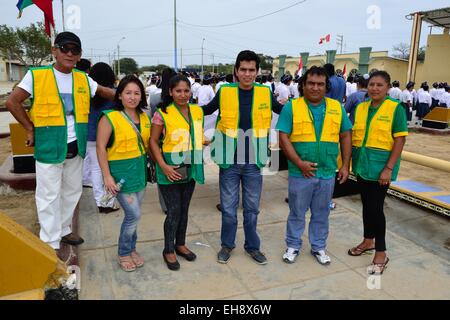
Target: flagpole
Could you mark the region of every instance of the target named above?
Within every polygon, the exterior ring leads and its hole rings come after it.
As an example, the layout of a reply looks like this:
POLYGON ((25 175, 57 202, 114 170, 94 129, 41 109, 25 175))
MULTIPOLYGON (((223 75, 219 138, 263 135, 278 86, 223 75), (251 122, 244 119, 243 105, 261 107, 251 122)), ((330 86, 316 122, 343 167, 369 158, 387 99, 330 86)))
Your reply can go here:
POLYGON ((64 0, 61 0, 62 10, 62 30, 65 31, 65 15, 64 4, 64 0))

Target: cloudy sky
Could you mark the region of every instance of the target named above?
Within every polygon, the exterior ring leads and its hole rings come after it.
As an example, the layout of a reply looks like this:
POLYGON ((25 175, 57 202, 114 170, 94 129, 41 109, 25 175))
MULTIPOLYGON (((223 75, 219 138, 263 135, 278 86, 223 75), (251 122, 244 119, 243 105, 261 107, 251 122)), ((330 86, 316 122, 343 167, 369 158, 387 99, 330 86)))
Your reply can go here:
MULTIPOLYGON (((233 63, 238 52, 244 49, 249 49, 276 57, 280 54, 298 56, 299 52, 309 52, 313 55, 323 53, 328 49, 337 49, 337 35, 344 35, 344 52, 357 52, 359 47, 370 46, 375 50, 392 50, 392 46, 401 42, 409 43, 411 35, 412 22, 405 18, 409 13, 447 7, 449 0, 435 0, 431 1, 417 0, 276 0, 177 0, 178 65, 200 64, 202 41, 204 49, 204 63, 233 63), (319 46, 319 39, 331 33, 331 43, 319 46)), ((117 51, 117 46, 120 41, 120 55, 134 58, 140 66, 162 63, 174 66, 174 0, 129 0, 125 1, 109 0, 64 0, 66 29, 79 35, 83 44, 83 56, 95 60, 108 62, 117 51)), ((0 0, 0 24, 23 28, 33 22, 44 20, 42 12, 34 6, 26 8, 21 19, 17 19, 16 0, 0 0)), ((54 0, 54 11, 57 32, 62 30, 62 19, 61 0, 54 0)), ((421 42, 423 46, 426 42, 426 37, 430 30, 427 24, 423 25, 421 42)), ((442 29, 433 29, 433 33, 440 33, 442 29)))

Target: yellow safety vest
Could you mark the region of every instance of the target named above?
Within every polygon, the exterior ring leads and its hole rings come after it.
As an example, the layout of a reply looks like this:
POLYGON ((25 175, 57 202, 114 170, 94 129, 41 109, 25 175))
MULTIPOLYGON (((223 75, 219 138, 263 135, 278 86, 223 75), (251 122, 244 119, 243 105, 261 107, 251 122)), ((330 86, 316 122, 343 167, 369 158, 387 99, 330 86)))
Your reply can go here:
MULTIPOLYGON (((60 97, 52 65, 46 67, 30 68, 33 78, 33 100, 31 109, 29 114, 35 128, 35 159, 44 163, 62 163, 66 157, 67 149, 67 128, 65 112, 62 99, 60 97)), ((91 96, 89 83, 85 73, 75 69, 72 70, 73 85, 73 100, 75 120, 75 126, 79 155, 84 157, 86 150, 88 117, 90 108, 90 98, 91 96)))
MULTIPOLYGON (((214 152, 212 156, 215 162, 222 168, 229 168, 234 162, 234 155, 237 145, 238 134, 240 113, 239 108, 239 83, 223 84, 220 89, 220 112, 216 127, 218 133, 224 135, 220 138, 215 137, 213 149, 214 152), (231 150, 228 150, 227 146, 231 146, 231 150)), ((268 159, 268 140, 272 117, 272 96, 269 87, 257 84, 253 85, 253 101, 251 114, 252 124, 252 132, 256 164, 260 167, 264 167, 268 159)))

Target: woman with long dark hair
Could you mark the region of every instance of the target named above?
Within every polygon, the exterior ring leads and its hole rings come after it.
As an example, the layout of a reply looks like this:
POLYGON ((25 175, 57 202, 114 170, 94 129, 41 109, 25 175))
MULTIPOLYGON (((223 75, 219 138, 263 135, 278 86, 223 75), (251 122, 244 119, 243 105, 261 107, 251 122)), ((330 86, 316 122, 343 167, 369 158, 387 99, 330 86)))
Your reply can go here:
POLYGON ((164 232, 165 244, 163 254, 164 261, 170 270, 178 270, 180 266, 175 253, 189 261, 196 260, 196 255, 188 249, 185 243, 189 206, 196 183, 204 184, 203 161, 203 110, 197 105, 189 104, 191 94, 190 81, 184 76, 178 75, 170 78, 168 95, 163 96, 163 102, 153 117, 150 147, 153 158, 157 163, 156 168, 158 185, 167 207, 167 214, 164 225, 164 232))
POLYGON ((389 85, 391 81, 389 74, 384 71, 376 71, 370 75, 368 86, 368 95, 370 99, 358 105, 356 109, 352 138, 353 151, 352 158, 353 173, 356 175, 360 190, 363 208, 364 240, 354 248, 349 249, 348 254, 352 256, 358 256, 376 250, 372 263, 368 269, 368 274, 382 274, 389 260, 386 254, 385 236, 386 232, 386 222, 383 209, 385 197, 390 183, 396 180, 400 164, 400 158, 408 133, 406 115, 400 101, 388 97, 389 85))
POLYGON ((129 272, 144 265, 144 259, 136 252, 137 227, 141 214, 141 207, 147 182, 147 158, 148 144, 150 137, 150 119, 142 109, 147 105, 143 84, 137 77, 130 75, 125 77, 120 81, 115 98, 116 105, 114 110, 104 111, 98 125, 97 138, 97 152, 99 163, 103 174, 105 189, 112 195, 116 196, 124 212, 124 219, 121 227, 118 246, 118 261, 122 270, 129 272))
MULTIPOLYGON (((96 142, 97 126, 98 120, 103 111, 111 109, 114 107, 114 102, 105 99, 98 95, 96 95, 91 100, 90 111, 89 115, 86 157, 84 164, 87 168, 88 172, 87 173, 92 181, 93 193, 99 212, 106 214, 120 209, 114 206, 114 198, 110 199, 108 203, 102 203, 101 199, 104 197, 105 193, 102 174, 98 161, 96 150, 96 142)), ((99 62, 92 67, 90 73, 91 78, 103 86, 110 88, 114 88, 116 78, 112 69, 107 63, 99 62)))

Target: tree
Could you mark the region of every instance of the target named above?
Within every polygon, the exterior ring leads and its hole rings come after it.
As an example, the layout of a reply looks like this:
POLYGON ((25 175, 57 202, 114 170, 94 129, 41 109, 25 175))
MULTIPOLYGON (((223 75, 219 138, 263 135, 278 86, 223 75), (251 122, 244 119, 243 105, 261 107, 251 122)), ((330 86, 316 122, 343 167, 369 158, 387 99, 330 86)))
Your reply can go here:
POLYGON ((410 46, 406 43, 403 43, 403 42, 393 46, 393 52, 394 52, 393 56, 398 58, 405 59, 409 59, 410 50, 410 46))
MULTIPOLYGON (((137 74, 139 71, 138 65, 136 61, 132 58, 126 58, 126 57, 120 59, 120 73, 123 74, 127 75, 132 74, 137 74)), ((117 60, 114 60, 115 71, 116 70, 118 70, 117 60)))
POLYGON ((139 72, 150 71, 154 72, 161 73, 163 69, 167 68, 171 68, 170 67, 164 64, 157 64, 159 65, 154 66, 156 65, 148 66, 144 66, 139 69, 139 72))
POLYGON ((271 71, 273 67, 273 57, 262 54, 258 54, 258 55, 260 59, 260 68, 263 70, 267 70, 271 71))
POLYGON ((32 24, 28 27, 15 29, 6 25, 0 25, 0 54, 2 58, 9 60, 17 60, 26 66, 39 66, 46 61, 51 61, 51 42, 45 32, 45 26, 41 23, 36 24, 32 24))
MULTIPOLYGON (((393 56, 399 58, 409 60, 410 52, 410 47, 408 44, 404 43, 400 43, 397 45, 393 46, 393 50, 394 52, 393 56)), ((424 46, 419 48, 418 53, 418 61, 424 61, 425 59, 426 47, 424 46)))

